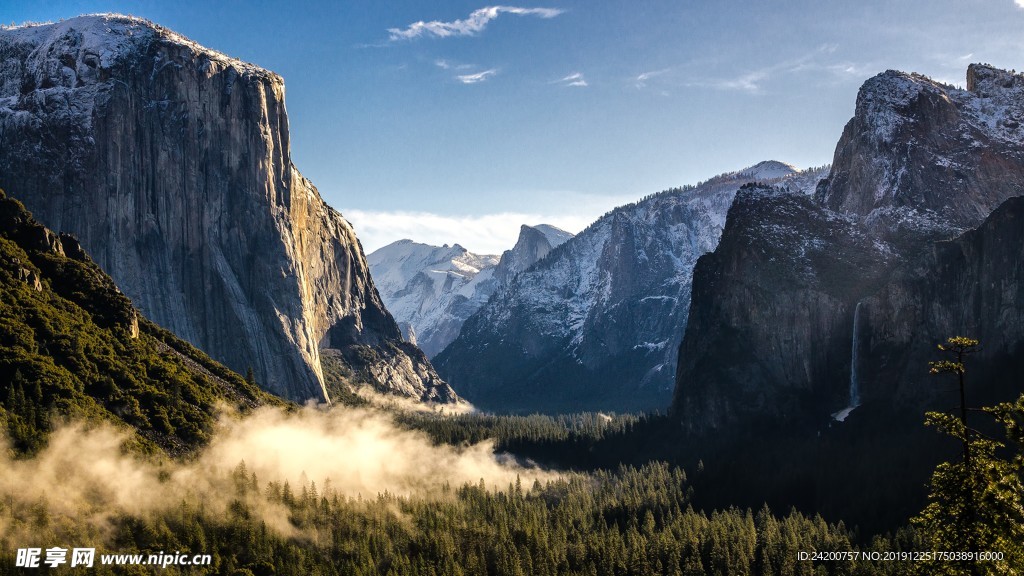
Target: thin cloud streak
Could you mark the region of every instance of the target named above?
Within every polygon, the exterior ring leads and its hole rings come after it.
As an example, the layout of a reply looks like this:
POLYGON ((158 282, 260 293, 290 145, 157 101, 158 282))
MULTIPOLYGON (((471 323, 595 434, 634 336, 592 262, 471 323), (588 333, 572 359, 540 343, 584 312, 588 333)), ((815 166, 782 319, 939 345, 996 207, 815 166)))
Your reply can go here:
POLYGON ((435 21, 427 22, 419 21, 409 25, 405 29, 395 28, 388 29, 389 40, 394 41, 410 40, 423 37, 443 38, 461 36, 475 36, 484 30, 490 22, 494 20, 504 13, 522 16, 534 16, 546 19, 553 18, 563 13, 562 9, 544 8, 525 8, 509 6, 490 6, 473 11, 466 19, 449 22, 435 21))
POLYGON ((754 95, 762 93, 764 83, 777 77, 790 74, 814 72, 825 72, 835 79, 843 81, 865 77, 874 69, 873 65, 855 63, 846 61, 823 63, 818 55, 831 55, 836 51, 837 45, 822 45, 812 53, 799 58, 785 61, 741 74, 732 78, 723 78, 689 83, 688 86, 709 88, 732 91, 739 91, 754 95))
POLYGON ((489 78, 497 73, 497 69, 490 69, 478 73, 456 76, 456 79, 463 84, 476 84, 485 81, 489 78))
POLYGON ((553 82, 568 87, 586 87, 589 85, 581 72, 575 72, 553 82))
POLYGON ((753 94, 760 93, 761 89, 761 82, 769 77, 769 70, 760 70, 742 75, 736 78, 716 81, 709 84, 713 87, 726 90, 735 90, 744 91, 753 94))
POLYGON ((450 60, 444 59, 439 59, 434 61, 435 66, 444 70, 467 70, 473 68, 473 65, 469 64, 454 62, 450 60))
POLYGON ((667 73, 670 69, 667 68, 658 70, 641 73, 635 78, 634 82, 637 89, 641 89, 647 86, 647 81, 657 76, 667 73))

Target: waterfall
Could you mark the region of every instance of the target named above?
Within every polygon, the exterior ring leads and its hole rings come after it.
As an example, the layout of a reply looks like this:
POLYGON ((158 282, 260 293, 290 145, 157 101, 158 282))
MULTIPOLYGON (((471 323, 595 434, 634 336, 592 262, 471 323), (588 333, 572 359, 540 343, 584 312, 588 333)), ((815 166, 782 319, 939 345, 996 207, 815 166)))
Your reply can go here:
POLYGON ((858 302, 855 308, 853 327, 851 354, 851 363, 849 387, 849 407, 856 407, 860 405, 859 375, 858 372, 859 347, 860 313, 862 303, 858 302))
POLYGON ((860 405, 860 389, 858 365, 859 355, 859 342, 860 320, 861 302, 858 302, 855 308, 853 323, 851 353, 851 363, 849 381, 849 399, 847 407, 831 415, 836 421, 843 422, 850 413, 860 405))

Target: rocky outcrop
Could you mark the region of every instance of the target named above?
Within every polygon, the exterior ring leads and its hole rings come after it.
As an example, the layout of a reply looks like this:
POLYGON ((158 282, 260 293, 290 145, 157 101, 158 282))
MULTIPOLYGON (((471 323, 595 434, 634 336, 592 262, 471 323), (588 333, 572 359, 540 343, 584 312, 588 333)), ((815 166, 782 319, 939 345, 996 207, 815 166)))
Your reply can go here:
MULTIPOLYGON (((292 166, 283 81, 278 75, 214 52, 147 21, 123 16, 85 16, 53 24, 0 30, 0 185, 17 194, 47 226, 75 233, 93 257, 147 316, 188 340, 238 372, 251 367, 262 387, 289 398, 326 400, 319 358, 320 345, 344 348, 400 341, 400 332, 374 289, 362 251, 349 222, 323 202, 314 186, 292 166)), ((437 396, 454 396, 444 383, 412 371, 396 377, 406 389, 429 395, 428 389, 440 386, 437 396)), ((429 363, 394 356, 401 348, 381 348, 383 365, 404 365, 407 359, 430 373, 429 363)))
POLYGON ((542 224, 535 226, 522 225, 514 248, 504 251, 495 269, 493 275, 499 287, 504 287, 519 273, 524 271, 545 257, 555 248, 572 238, 573 234, 549 225, 542 224))
POLYGON ((968 90, 957 90, 920 76, 888 71, 866 82, 858 96, 856 112, 839 141, 830 176, 819 185, 813 201, 782 195, 744 195, 737 199, 718 249, 698 263, 689 323, 681 345, 673 409, 688 429, 696 433, 749 430, 752 421, 791 429, 820 430, 832 412, 851 406, 851 373, 858 373, 860 402, 903 411, 918 422, 921 408, 934 399, 936 387, 925 384, 927 360, 934 359, 934 345, 952 334, 988 335, 1004 356, 1020 345, 1012 309, 1018 298, 1019 245, 1001 248, 987 242, 1020 242, 1004 221, 1012 221, 1015 202, 993 213, 1007 199, 1024 194, 1024 137, 1017 122, 1024 110, 1024 77, 974 64, 968 71, 968 90), (864 315, 855 335, 854 318, 858 302, 864 315), (979 226, 956 241, 949 240, 979 226))
POLYGON ((928 240, 948 238, 976 226, 1006 198, 1024 193, 1024 133, 1019 124, 1024 115, 1024 77, 976 63, 967 70, 967 91, 945 86, 920 75, 889 71, 868 80, 859 91, 854 117, 848 122, 837 146, 831 174, 818 191, 818 201, 828 209, 858 216, 879 235, 902 241, 915 239, 928 240))
POLYGON ((715 248, 735 193, 743 184, 763 179, 807 193, 813 190, 822 171, 799 172, 780 162, 766 162, 747 169, 722 175, 696 186, 675 189, 652 195, 637 203, 615 209, 517 275, 465 324, 458 338, 434 360, 440 372, 471 402, 486 409, 519 411, 640 410, 664 409, 670 403, 675 373, 676 348, 688 318, 692 269, 698 257, 715 248))

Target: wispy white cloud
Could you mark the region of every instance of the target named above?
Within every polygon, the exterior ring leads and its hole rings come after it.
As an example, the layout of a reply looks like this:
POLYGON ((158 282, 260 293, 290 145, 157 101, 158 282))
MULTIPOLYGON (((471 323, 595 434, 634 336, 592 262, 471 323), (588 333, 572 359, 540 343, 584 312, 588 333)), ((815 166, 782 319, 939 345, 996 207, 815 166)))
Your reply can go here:
POLYGON ((1016 3, 1018 7, 1024 8, 1024 0, 1015 0, 1015 4, 1016 3))
POLYGON ((569 87, 587 87, 588 83, 585 79, 583 74, 579 72, 575 72, 553 82, 554 83, 569 87))
MULTIPOLYGON (((485 81, 489 78, 497 73, 498 69, 489 69, 474 73, 461 74, 455 75, 456 80, 464 84, 475 84, 485 81)), ((434 61, 434 65, 443 70, 460 71, 464 71, 476 67, 473 65, 455 62, 444 59, 438 59, 434 61)))
POLYGON ((436 67, 446 70, 468 70, 475 66, 471 64, 461 63, 455 61, 444 59, 438 59, 434 61, 436 67))
POLYGON ((666 73, 670 70, 667 68, 663 69, 645 72, 644 72, 636 76, 634 83, 637 89, 641 89, 647 86, 648 80, 666 73))
POLYGON ((364 249, 368 253, 400 239, 408 239, 434 245, 457 243, 478 254, 499 254, 515 245, 521 225, 550 224, 574 233, 580 231, 595 219, 597 215, 562 214, 558 215, 533 213, 507 212, 475 216, 467 215, 447 215, 425 212, 345 210, 344 215, 353 225, 364 249))
POLYGON ((497 69, 489 69, 481 72, 456 76, 456 79, 463 84, 473 84, 482 82, 486 80, 497 73, 497 69))
POLYGON ((828 57, 837 51, 838 45, 832 44, 823 44, 811 53, 730 77, 695 81, 687 85, 692 86, 744 92, 751 94, 762 94, 765 84, 777 78, 800 73, 818 74, 823 81, 837 81, 844 82, 866 78, 878 68, 875 64, 838 61, 828 57))
POLYGON ((754 94, 762 92, 762 82, 770 77, 770 70, 765 69, 755 71, 743 74, 737 77, 710 81, 707 85, 712 87, 725 90, 736 90, 754 94))
POLYGON ((425 36, 429 37, 442 38, 457 36, 473 36, 483 31, 489 23, 503 13, 524 16, 534 16, 547 19, 553 18, 563 13, 563 10, 550 8, 525 8, 510 6, 489 6, 474 11, 465 19, 448 22, 436 21, 425 22, 419 21, 411 24, 404 28, 391 28, 387 30, 391 41, 409 40, 425 36))

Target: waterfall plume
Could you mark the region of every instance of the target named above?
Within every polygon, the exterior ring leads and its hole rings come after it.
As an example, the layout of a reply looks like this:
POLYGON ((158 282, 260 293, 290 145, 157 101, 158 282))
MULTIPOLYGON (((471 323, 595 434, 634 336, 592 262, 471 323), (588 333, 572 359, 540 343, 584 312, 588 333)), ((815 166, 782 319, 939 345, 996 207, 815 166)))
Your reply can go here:
POLYGON ((847 407, 833 414, 832 417, 839 422, 843 422, 850 413, 860 405, 860 389, 858 363, 859 355, 859 338, 861 302, 858 302, 855 308, 852 332, 851 357, 851 363, 849 381, 849 399, 847 407))

